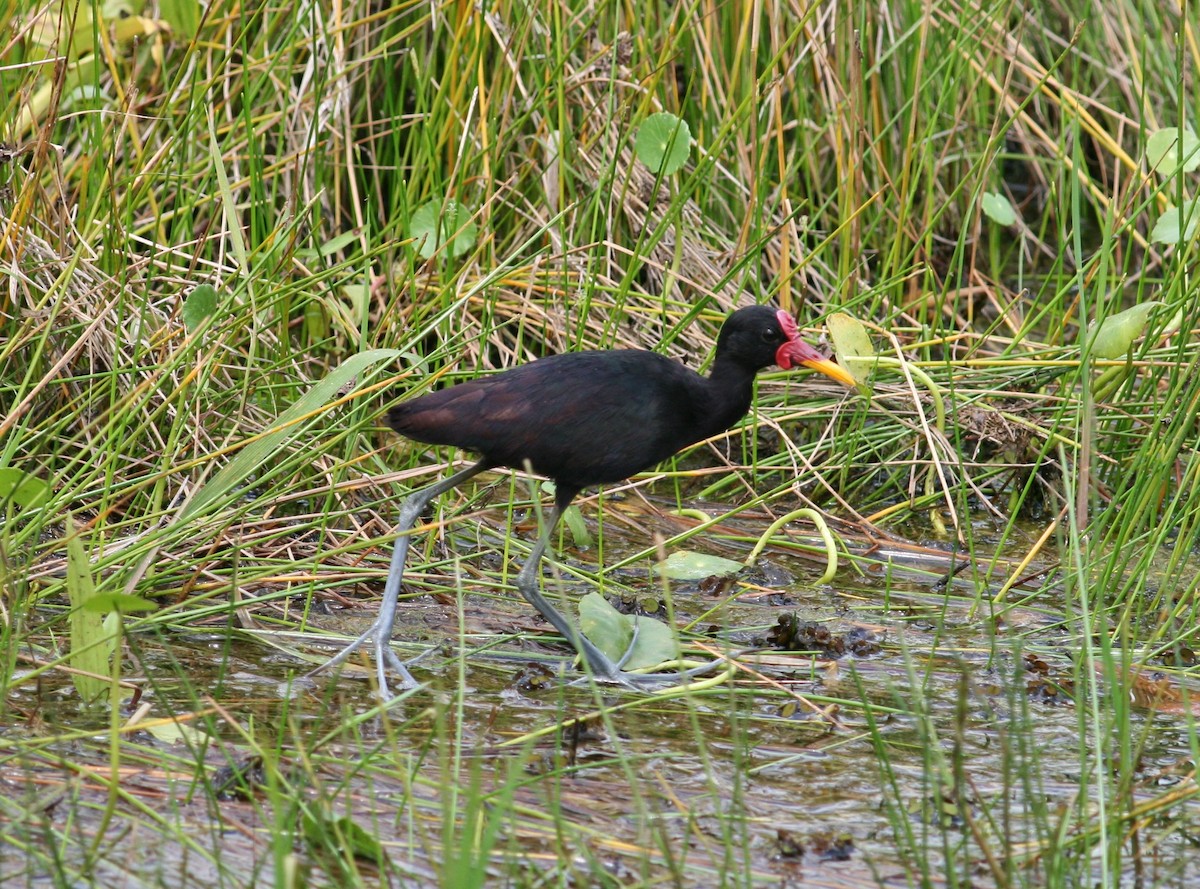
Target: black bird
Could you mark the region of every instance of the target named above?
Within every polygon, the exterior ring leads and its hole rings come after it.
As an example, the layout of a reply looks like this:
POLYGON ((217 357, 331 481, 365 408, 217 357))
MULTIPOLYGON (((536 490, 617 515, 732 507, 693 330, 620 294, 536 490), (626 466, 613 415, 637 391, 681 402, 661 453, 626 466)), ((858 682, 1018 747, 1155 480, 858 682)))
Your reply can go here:
POLYGON ((596 680, 629 685, 647 681, 645 675, 627 673, 581 634, 539 592, 539 565, 551 534, 566 507, 585 487, 618 482, 665 460, 687 446, 727 430, 750 410, 755 373, 775 363, 784 370, 803 365, 852 386, 852 376, 800 339, 791 315, 763 305, 733 311, 720 329, 712 368, 707 378, 659 354, 641 350, 586 351, 554 355, 496 374, 443 389, 395 406, 388 415, 393 429, 416 441, 460 448, 482 455, 477 463, 409 496, 400 509, 396 541, 379 617, 366 632, 318 670, 336 666, 364 644, 373 643, 381 695, 388 698, 385 663, 399 675, 406 689, 418 685, 389 645, 412 526, 431 500, 481 472, 495 467, 526 468, 554 480, 555 507, 515 582, 523 597, 581 653, 596 680))

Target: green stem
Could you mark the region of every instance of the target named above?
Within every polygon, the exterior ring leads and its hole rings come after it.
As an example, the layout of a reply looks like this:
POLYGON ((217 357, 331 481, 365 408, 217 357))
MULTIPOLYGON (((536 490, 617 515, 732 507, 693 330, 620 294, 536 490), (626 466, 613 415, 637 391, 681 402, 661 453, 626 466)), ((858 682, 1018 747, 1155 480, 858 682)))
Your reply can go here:
POLYGON ((876 356, 871 359, 855 359, 856 364, 860 362, 865 365, 869 362, 877 365, 904 369, 923 384, 930 392, 934 405, 936 417, 936 426, 939 432, 945 434, 945 408, 940 389, 929 375, 916 365, 901 359, 889 356, 876 356))
POLYGON ((835 540, 824 519, 818 511, 810 508, 803 508, 788 513, 772 523, 761 536, 744 563, 747 567, 752 566, 773 535, 785 524, 796 519, 806 517, 812 520, 822 537, 826 547, 827 567, 823 575, 819 578, 818 583, 829 583, 836 573, 838 566, 838 556, 835 540))

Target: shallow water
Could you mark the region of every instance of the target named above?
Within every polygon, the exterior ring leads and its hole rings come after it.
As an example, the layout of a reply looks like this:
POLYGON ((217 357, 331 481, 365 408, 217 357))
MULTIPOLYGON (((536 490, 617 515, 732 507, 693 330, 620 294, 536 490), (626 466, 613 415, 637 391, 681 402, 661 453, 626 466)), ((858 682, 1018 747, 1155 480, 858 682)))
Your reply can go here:
MULTIPOLYGON (((68 681, 55 672, 15 688, 0 742, 0 876, 6 885, 48 886, 51 873, 77 874, 77 885, 287 885, 293 868, 315 886, 386 880, 399 885, 457 885, 453 862, 487 860, 492 885, 553 885, 826 886, 904 885, 925 881, 977 886, 1054 884, 1050 861, 1074 861, 1074 871, 1099 881, 1107 874, 1088 831, 1097 819, 1144 807, 1123 829, 1127 844, 1110 884, 1187 886, 1200 876, 1191 763, 1194 722, 1189 705, 1122 707, 1123 693, 1077 667, 1080 647, 1053 582, 1012 596, 1026 603, 1000 612, 991 602, 998 582, 936 548, 865 544, 830 586, 815 586, 813 561, 777 547, 735 582, 680 585, 669 593, 675 620, 723 650, 767 645, 781 616, 798 621, 799 636, 828 647, 811 653, 773 650, 743 655, 736 678, 715 687, 668 698, 578 686, 564 646, 519 599, 478 582, 479 570, 495 570, 501 561, 487 554, 459 573, 466 595, 406 600, 397 634, 406 656, 436 646, 413 670, 427 686, 381 712, 364 668, 298 682, 299 653, 318 663, 327 653, 284 633, 224 629, 155 631, 131 637, 149 728, 112 734, 106 713, 80 710, 68 681), (351 822, 382 844, 383 868, 345 851, 351 822), (258 776, 240 791, 231 764, 258 776)), ((667 594, 642 563, 606 577, 608 592, 654 609, 667 594)), ((546 585, 576 596, 588 590, 595 552, 567 552, 560 582, 547 572, 546 585)), ((612 520, 605 528, 604 560, 613 564, 643 544, 612 520)), ((368 611, 313 618, 323 630, 352 635, 374 615, 368 611)), ((703 538, 690 545, 725 555, 744 553, 744 541, 703 538)), ((743 518, 732 530, 752 537, 765 523, 743 518)))

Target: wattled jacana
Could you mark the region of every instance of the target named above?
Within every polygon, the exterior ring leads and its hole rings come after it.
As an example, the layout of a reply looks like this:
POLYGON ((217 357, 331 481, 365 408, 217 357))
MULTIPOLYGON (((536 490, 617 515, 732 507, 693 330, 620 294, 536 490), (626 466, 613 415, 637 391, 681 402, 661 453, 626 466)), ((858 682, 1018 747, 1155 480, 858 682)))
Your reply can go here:
POLYGON ((727 430, 749 411, 756 372, 775 363, 784 370, 803 365, 852 386, 855 380, 844 370, 801 340, 791 315, 762 305, 733 311, 720 329, 713 366, 707 378, 657 353, 638 350, 590 351, 560 354, 419 397, 392 408, 388 420, 394 429, 415 441, 456 447, 482 455, 477 463, 409 496, 400 508, 396 540, 379 617, 362 635, 320 669, 338 665, 360 646, 373 642, 381 695, 388 698, 385 663, 399 675, 406 689, 418 685, 389 645, 412 526, 431 500, 481 472, 495 467, 525 468, 526 464, 555 483, 555 508, 515 581, 524 598, 579 651, 597 681, 631 685, 649 680, 645 675, 626 673, 570 624, 539 592, 539 565, 551 534, 565 509, 584 487, 621 481, 670 457, 687 446, 727 430))

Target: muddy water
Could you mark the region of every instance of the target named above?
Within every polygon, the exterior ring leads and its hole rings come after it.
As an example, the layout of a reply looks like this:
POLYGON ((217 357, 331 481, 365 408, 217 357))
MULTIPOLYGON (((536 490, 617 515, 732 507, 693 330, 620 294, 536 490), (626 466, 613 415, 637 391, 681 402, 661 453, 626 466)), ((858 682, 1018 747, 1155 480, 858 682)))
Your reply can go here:
MULTIPOLYGON (((1063 872, 1128 884, 1187 886, 1200 876, 1190 776, 1194 720, 1188 707, 1124 706, 1125 694, 1080 667, 1080 646, 1053 581, 1013 597, 1024 603, 998 614, 993 580, 974 570, 954 574, 954 560, 931 548, 859 547, 833 586, 815 586, 812 560, 779 547, 734 582, 679 585, 669 593, 675 620, 723 650, 764 648, 740 657, 735 677, 721 685, 669 698, 568 685, 575 676, 563 647, 514 596, 498 596, 465 570, 463 601, 420 597, 403 606, 400 638, 438 645, 413 671, 428 686, 381 712, 363 670, 294 684, 299 660, 256 637, 222 629, 147 633, 130 640, 143 678, 144 726, 113 739, 105 713, 81 711, 61 675, 15 686, 0 739, 0 878, 5 886, 51 886, 50 873, 67 874, 72 885, 288 886, 299 873, 312 885, 467 885, 452 862, 486 860, 487 885, 867 886, 946 882, 961 885, 1053 885, 1063 872), (1107 872, 1089 831, 1101 815, 1141 806, 1145 816, 1123 828, 1125 852, 1107 872), (354 846, 351 823, 372 839, 354 846)), ((606 578, 607 592, 653 610, 664 598, 663 586, 637 564, 606 578)), ((575 596, 592 587, 569 569, 592 570, 595 553, 567 551, 562 579, 547 584, 575 596)), ((745 552, 755 523, 692 545, 729 556, 745 552)), ((609 523, 604 560, 615 563, 640 545, 609 523)), ((322 619, 329 629, 350 634, 371 615, 366 612, 322 619)))

